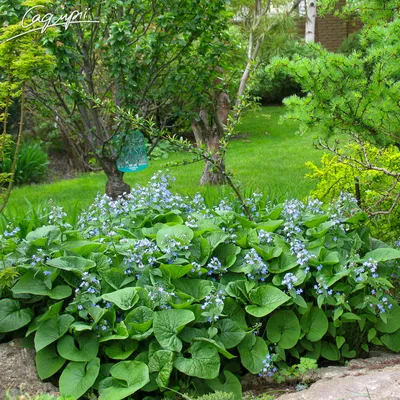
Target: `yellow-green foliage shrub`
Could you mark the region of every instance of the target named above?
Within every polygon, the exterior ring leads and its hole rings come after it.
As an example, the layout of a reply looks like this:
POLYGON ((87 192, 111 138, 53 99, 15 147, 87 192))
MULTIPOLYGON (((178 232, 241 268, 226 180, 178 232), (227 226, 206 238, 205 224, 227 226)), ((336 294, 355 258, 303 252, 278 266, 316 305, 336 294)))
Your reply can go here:
POLYGON ((381 150, 374 146, 368 144, 364 146, 366 155, 359 145, 348 145, 341 153, 342 157, 325 153, 321 159, 321 167, 309 161, 306 165, 312 172, 306 175, 307 178, 315 179, 319 182, 312 195, 323 201, 329 201, 338 196, 342 192, 348 192, 356 195, 356 179, 359 183, 361 206, 365 211, 371 215, 371 228, 375 236, 383 240, 397 240, 400 235, 400 185, 399 178, 400 174, 400 151, 395 145, 381 150), (347 156, 364 163, 366 157, 373 166, 383 170, 370 169, 365 169, 353 162, 346 161, 347 156), (399 176, 395 177, 386 175, 383 171, 399 172, 399 176))

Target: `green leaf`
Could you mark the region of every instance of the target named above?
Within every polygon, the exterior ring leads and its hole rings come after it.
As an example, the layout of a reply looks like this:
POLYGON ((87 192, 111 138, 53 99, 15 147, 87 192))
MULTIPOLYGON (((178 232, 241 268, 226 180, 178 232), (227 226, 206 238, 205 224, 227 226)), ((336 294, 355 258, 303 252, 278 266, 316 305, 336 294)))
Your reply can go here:
POLYGON ((63 357, 68 360, 79 362, 85 362, 94 359, 97 355, 99 349, 99 345, 98 340, 96 335, 90 332, 86 332, 75 336, 65 335, 58 341, 57 346, 58 353, 63 357), (79 348, 76 346, 75 341, 79 344, 79 348))
POLYGON ((164 388, 168 387, 170 376, 173 370, 174 358, 174 353, 170 351, 166 350, 158 350, 150 357, 149 364, 149 374, 157 373, 156 382, 160 388, 164 388))
POLYGON ((53 343, 41 350, 36 353, 36 364, 37 370, 39 377, 43 380, 48 378, 52 376, 61 369, 64 364, 66 360, 57 354, 56 347, 55 343, 53 343))
POLYGON ((377 332, 374 328, 370 328, 372 329, 369 329, 368 334, 368 342, 371 342, 374 337, 376 336, 377 332))
POLYGON ((175 360, 174 365, 177 370, 189 376, 197 377, 201 379, 214 379, 219 375, 220 363, 220 359, 217 350, 211 345, 207 343, 196 341, 187 351, 193 356, 190 358, 185 358, 182 354, 178 354, 175 360))
POLYGON ((60 376, 59 383, 60 392, 62 396, 70 396, 77 399, 82 396, 94 385, 100 370, 100 358, 96 358, 88 362, 70 362, 60 376))
POLYGON ((188 245, 191 241, 193 239, 194 235, 193 231, 188 227, 184 225, 177 224, 172 226, 165 226, 158 231, 156 236, 156 240, 158 247, 162 250, 169 250, 169 243, 172 238, 178 241, 183 245, 188 245))
POLYGON ((63 243, 63 248, 78 254, 82 256, 88 255, 93 252, 94 252, 104 245, 103 244, 94 242, 87 240, 79 240, 75 241, 69 241, 65 243, 63 243))
POLYGON ((235 347, 243 340, 246 335, 246 331, 238 324, 233 321, 234 320, 224 318, 218 321, 215 326, 219 331, 218 340, 224 345, 226 349, 229 349, 235 347))
POLYGON ((47 261, 47 265, 60 269, 68 271, 76 271, 83 272, 95 267, 96 265, 94 261, 86 259, 82 257, 72 256, 65 256, 57 258, 47 261))
POLYGON ((157 340, 163 348, 165 350, 169 350, 179 352, 182 350, 182 343, 177 334, 189 323, 195 320, 195 316, 193 312, 188 310, 177 310, 173 309, 171 310, 164 310, 155 313, 153 324, 154 334, 157 340))
POLYGON ((267 324, 267 335, 269 340, 274 343, 278 343, 281 348, 285 349, 289 349, 295 346, 300 336, 300 325, 296 315, 293 311, 287 310, 276 312, 268 321, 267 324))
POLYGON ((132 308, 138 301, 139 297, 137 293, 141 288, 129 287, 127 288, 121 289, 111 293, 104 294, 102 297, 105 300, 115 304, 119 308, 123 310, 128 310, 132 308))
POLYGON ((11 291, 15 294, 29 294, 43 296, 47 296, 53 299, 59 300, 71 296, 72 292, 71 287, 65 285, 61 285, 56 287, 51 290, 48 288, 43 280, 36 276, 36 270, 31 270, 23 275, 14 286, 11 291))
POLYGON ((268 353, 268 349, 267 345, 263 339, 257 336, 254 336, 253 333, 249 332, 238 346, 239 354, 240 352, 241 362, 244 367, 253 374, 257 374, 261 372, 264 366, 263 361, 268 353))
POLYGON ((228 359, 232 359, 237 357, 233 355, 226 350, 222 343, 221 343, 209 338, 195 338, 192 340, 197 341, 204 342, 208 343, 217 349, 218 352, 222 355, 228 359))
POLYGON ((27 241, 32 243, 38 246, 45 246, 49 244, 55 240, 58 239, 61 234, 60 228, 58 226, 48 225, 49 226, 44 226, 37 229, 27 234, 26 239, 27 241))
POLYGON ((237 254, 239 254, 241 250, 240 247, 233 244, 222 243, 217 247, 213 253, 213 256, 217 257, 223 266, 227 268, 231 267, 234 263, 235 263, 237 254))
POLYGON ((0 302, 0 333, 12 332, 21 328, 29 323, 32 319, 34 315, 33 310, 28 308, 20 309, 20 302, 9 299, 2 299, 0 302))
POLYGON ((386 334, 384 335, 380 338, 383 344, 390 350, 396 352, 400 352, 400 330, 390 334, 386 334))
POLYGON ((63 301, 60 301, 50 306, 46 313, 41 316, 39 320, 41 322, 43 322, 54 317, 58 316, 63 304, 63 301))
POLYGON ((361 261, 367 261, 371 258, 377 261, 378 262, 382 262, 395 259, 400 259, 400 250, 395 249, 391 248, 379 248, 372 251, 365 254, 365 255, 361 261))
POLYGON ((193 269, 193 265, 192 264, 184 265, 162 264, 160 265, 160 269, 163 273, 163 276, 166 276, 172 279, 178 279, 184 276, 188 273, 193 269))
POLYGON ((207 280, 195 279, 179 279, 171 281, 177 291, 184 293, 192 297, 197 301, 204 299, 208 295, 209 295, 214 288, 213 282, 207 280))
POLYGON ((209 243, 205 238, 201 237, 198 237, 193 239, 189 248, 189 250, 194 261, 201 265, 204 265, 210 257, 211 253, 211 248, 209 243))
POLYGON ((337 320, 343 313, 344 312, 343 308, 337 308, 336 310, 335 308, 333 319, 333 321, 337 320))
POLYGON ((131 395, 146 385, 149 381, 149 371, 147 366, 145 363, 138 361, 125 361, 115 364, 110 371, 111 377, 102 380, 99 385, 99 391, 100 395, 98 400, 121 400, 131 395))
POLYGON ((336 336, 336 344, 338 349, 340 349, 345 342, 346 341, 344 337, 342 336, 336 336))
POLYGON ((375 325, 376 330, 383 333, 393 333, 399 330, 400 328, 400 308, 397 304, 393 304, 391 309, 387 312, 385 314, 387 318, 387 323, 386 323, 380 319, 378 321, 375 325))
POLYGON ((248 313, 258 318, 263 317, 267 315, 286 302, 291 299, 286 294, 274 286, 265 285, 261 286, 250 292, 250 299, 252 303, 257 305, 250 305, 245 308, 248 313))
POLYGON ((255 284, 254 282, 249 282, 246 280, 239 280, 241 281, 229 282, 225 289, 227 294, 230 296, 240 300, 244 303, 246 304, 250 302, 249 294, 252 289, 254 288, 255 284))
POLYGON ((137 341, 126 339, 128 340, 118 340, 112 342, 110 346, 106 347, 105 352, 108 357, 119 360, 124 360, 128 358, 138 347, 138 343, 137 341))
POLYGON ((232 372, 226 370, 218 378, 211 380, 207 380, 207 384, 212 390, 221 392, 232 393, 234 396, 234 400, 242 400, 242 389, 241 384, 239 380, 232 372))
POLYGON ((347 312, 343 314, 342 314, 341 318, 342 322, 353 322, 357 320, 361 320, 361 318, 355 314, 353 313, 347 312))
POLYGON ((149 308, 144 306, 140 306, 128 313, 125 319, 125 323, 129 331, 131 328, 138 332, 143 333, 149 330, 153 324, 154 312, 149 308))
POLYGON ((69 327, 75 319, 71 315, 65 314, 46 321, 40 326, 35 335, 34 341, 36 352, 44 348, 57 340, 61 337, 67 332, 69 327))
POLYGON ((340 352, 336 345, 323 341, 321 343, 321 356, 328 360, 332 361, 336 361, 340 360, 340 352))
POLYGON ((319 341, 325 335, 328 330, 328 320, 325 314, 322 310, 317 307, 313 307, 310 311, 303 315, 301 319, 301 326, 302 330, 306 333, 306 337, 309 341, 314 342, 319 341))

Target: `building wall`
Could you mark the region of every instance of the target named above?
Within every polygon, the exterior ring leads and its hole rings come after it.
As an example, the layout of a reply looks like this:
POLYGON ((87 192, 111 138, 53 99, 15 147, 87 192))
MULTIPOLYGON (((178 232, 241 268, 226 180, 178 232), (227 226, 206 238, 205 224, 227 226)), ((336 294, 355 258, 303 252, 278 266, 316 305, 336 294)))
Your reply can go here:
MULTIPOLYGON (((320 43, 327 49, 334 52, 338 49, 342 42, 346 38, 351 34, 361 29, 362 25, 359 20, 353 20, 347 21, 330 14, 320 18, 317 13, 316 26, 316 42, 320 43)), ((299 35, 304 38, 305 32, 305 18, 301 18, 298 22, 299 35)), ((344 1, 340 1, 339 4, 344 3, 344 1)))

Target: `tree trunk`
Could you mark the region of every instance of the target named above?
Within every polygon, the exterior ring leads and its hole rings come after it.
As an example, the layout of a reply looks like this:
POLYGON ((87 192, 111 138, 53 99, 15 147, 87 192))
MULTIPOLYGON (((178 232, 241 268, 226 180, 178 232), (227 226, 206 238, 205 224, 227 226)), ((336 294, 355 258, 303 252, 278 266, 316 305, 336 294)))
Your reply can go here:
POLYGON ((130 186, 126 183, 125 183, 123 179, 124 173, 118 170, 115 162, 111 161, 107 161, 103 159, 101 162, 102 166, 107 177, 106 190, 106 194, 114 200, 120 196, 124 196, 130 192, 130 186))
POLYGON ((315 0, 309 0, 309 4, 307 6, 307 16, 306 20, 305 37, 305 41, 308 42, 315 42, 316 15, 317 13, 316 9, 316 5, 315 0))
POLYGON ((203 185, 209 184, 212 185, 222 185, 226 183, 226 180, 224 175, 225 167, 225 163, 219 152, 220 148, 219 140, 220 140, 219 136, 212 136, 207 141, 207 145, 208 149, 212 152, 212 156, 213 162, 206 161, 202 176, 200 180, 200 184, 203 185))
POLYGON ((201 185, 211 184, 212 185, 221 185, 226 183, 224 155, 221 152, 220 141, 224 133, 225 126, 227 122, 230 109, 230 103, 229 96, 224 92, 220 92, 215 99, 215 104, 216 112, 210 114, 204 109, 200 110, 199 115, 199 120, 192 120, 192 127, 196 141, 199 146, 205 145, 212 160, 205 160, 205 165, 202 176, 200 180, 201 185))

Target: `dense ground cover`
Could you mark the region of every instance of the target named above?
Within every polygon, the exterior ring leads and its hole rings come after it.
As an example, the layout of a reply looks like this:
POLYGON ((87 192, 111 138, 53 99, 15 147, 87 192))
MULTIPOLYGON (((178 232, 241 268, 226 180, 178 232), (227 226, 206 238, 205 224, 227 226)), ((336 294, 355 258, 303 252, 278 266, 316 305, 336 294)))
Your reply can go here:
POLYGON ((216 207, 208 208, 200 195, 190 198, 174 194, 168 189, 168 177, 158 174, 145 186, 136 186, 128 198, 115 201, 99 196, 91 207, 83 211, 75 228, 67 224, 61 211, 55 207, 50 217, 51 223, 25 235, 12 227, 1 239, 0 339, 25 336, 37 352, 36 360, 39 376, 43 379, 57 379, 62 394, 79 398, 89 390, 99 394, 99 400, 118 400, 134 394, 139 399, 158 399, 160 395, 194 390, 200 393, 219 390, 233 393, 236 400, 242 397, 239 377, 247 373, 278 376, 293 364, 315 366, 316 360, 340 362, 368 351, 370 343, 400 351, 400 309, 396 301, 397 292, 389 281, 397 276, 400 251, 370 237, 364 225, 366 217, 351 196, 343 195, 334 203, 326 206, 316 200, 287 200, 281 205, 272 205, 256 194, 247 201, 252 213, 252 219, 247 219, 238 207, 223 199, 216 207))
MULTIPOLYGON (((314 182, 303 179, 308 169, 304 165, 307 160, 317 162, 323 154, 313 148, 310 136, 295 136, 296 124, 287 122, 281 125, 277 123, 284 111, 283 107, 264 107, 258 110, 251 111, 247 114, 237 129, 240 136, 232 141, 227 156, 227 166, 233 170, 235 176, 243 185, 244 189, 258 189, 275 196, 306 197, 314 186, 314 182)), ((103 173, 83 175, 79 178, 42 185, 17 188, 13 191, 8 207, 9 213, 25 207, 24 199, 28 199, 34 206, 52 199, 67 209, 77 203, 82 207, 89 206, 98 192, 103 193, 106 179, 103 173)), ((221 189, 215 188, 199 188, 198 184, 203 167, 202 162, 185 166, 171 169, 172 174, 177 178, 172 188, 179 193, 192 195, 199 190, 203 193, 208 191, 212 194, 217 195, 221 189)), ((132 173, 125 176, 126 181, 132 185, 138 183, 144 185, 156 171, 163 168, 166 160, 156 160, 151 162, 148 169, 137 173, 132 173)), ((173 153, 167 161, 178 161, 188 157, 188 155, 173 153)))

